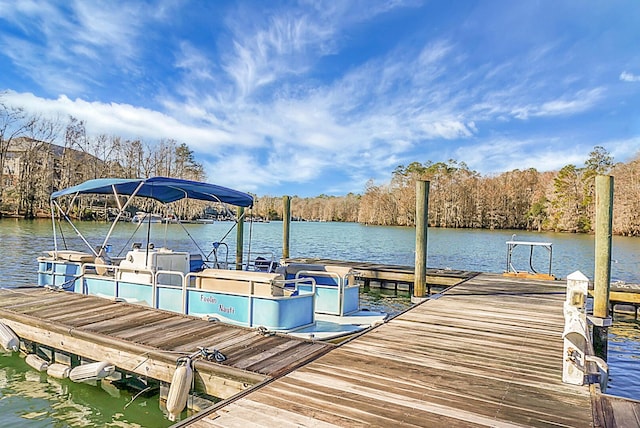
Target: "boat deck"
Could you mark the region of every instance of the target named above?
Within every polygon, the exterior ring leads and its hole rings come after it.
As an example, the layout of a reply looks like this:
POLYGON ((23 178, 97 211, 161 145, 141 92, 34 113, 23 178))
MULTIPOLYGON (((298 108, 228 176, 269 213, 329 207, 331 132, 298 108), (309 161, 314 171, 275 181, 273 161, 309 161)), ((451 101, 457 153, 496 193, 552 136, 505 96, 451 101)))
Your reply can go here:
POLYGON ((221 364, 200 359, 194 360, 196 389, 218 398, 226 398, 236 394, 253 385, 281 375, 335 347, 327 343, 306 341, 281 335, 264 335, 255 330, 214 322, 166 311, 69 292, 54 291, 40 287, 21 287, 17 288, 0 288, 0 321, 10 326, 20 338, 97 361, 108 361, 121 369, 167 382, 171 382, 177 358, 191 354, 202 347, 220 351, 227 359, 221 364))
POLYGON ((272 426, 357 427, 361 426, 454 427, 580 427, 607 426, 592 411, 592 399, 589 386, 575 386, 562 383, 564 284, 560 282, 516 279, 494 274, 481 274, 466 282, 453 287, 434 299, 428 300, 369 332, 357 337, 299 369, 235 400, 227 400, 189 421, 191 427, 272 426))

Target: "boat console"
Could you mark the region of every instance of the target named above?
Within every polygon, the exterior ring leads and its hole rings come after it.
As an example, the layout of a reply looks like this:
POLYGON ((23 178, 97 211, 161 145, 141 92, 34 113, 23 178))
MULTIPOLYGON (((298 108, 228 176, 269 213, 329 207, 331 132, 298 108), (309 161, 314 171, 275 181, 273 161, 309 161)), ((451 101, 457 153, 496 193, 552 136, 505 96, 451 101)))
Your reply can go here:
MULTIPOLYGON (((152 248, 135 248, 128 252, 125 258, 119 263, 118 280, 139 283, 152 283, 152 275, 159 271, 164 271, 179 272, 185 275, 190 272, 190 256, 188 252, 179 252, 164 248, 160 248, 156 249, 150 246, 152 248)), ((163 274, 162 283, 170 285, 182 285, 182 279, 179 275, 163 274)))

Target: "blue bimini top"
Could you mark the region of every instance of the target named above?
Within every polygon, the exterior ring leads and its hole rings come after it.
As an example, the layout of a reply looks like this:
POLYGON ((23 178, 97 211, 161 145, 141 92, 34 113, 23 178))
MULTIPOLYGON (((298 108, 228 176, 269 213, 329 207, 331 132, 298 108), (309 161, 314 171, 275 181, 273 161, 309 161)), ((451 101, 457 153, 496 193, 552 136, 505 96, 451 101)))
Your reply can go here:
POLYGON ((248 194, 228 188, 212 184, 181 179, 162 177, 154 177, 145 179, 129 179, 111 178, 95 179, 52 193, 51 200, 67 195, 84 194, 113 194, 151 198, 164 203, 168 203, 187 198, 198 200, 214 202, 221 202, 242 207, 252 207, 254 198, 248 194))

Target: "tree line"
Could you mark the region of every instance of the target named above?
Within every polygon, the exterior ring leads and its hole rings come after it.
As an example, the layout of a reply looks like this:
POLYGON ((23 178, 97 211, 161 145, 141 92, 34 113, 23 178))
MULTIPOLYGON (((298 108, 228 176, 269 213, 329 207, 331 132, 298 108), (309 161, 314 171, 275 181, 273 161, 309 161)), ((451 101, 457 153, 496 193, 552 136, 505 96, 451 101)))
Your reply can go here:
MULTIPOLYGON (((451 159, 446 162, 413 162, 407 165, 399 165, 393 172, 388 183, 380 184, 369 181, 362 194, 350 193, 344 196, 321 195, 313 198, 291 197, 291 212, 294 220, 357 222, 370 225, 415 226, 415 184, 418 179, 430 181, 428 224, 432 227, 510 229, 588 233, 593 231, 595 198, 594 191, 595 175, 610 174, 615 178, 613 233, 640 237, 640 154, 627 163, 615 163, 611 155, 602 147, 596 146, 581 166, 569 164, 557 171, 540 172, 532 168, 482 176, 463 162, 451 159)), ((4 104, 0 93, 0 214, 28 217, 49 214, 49 195, 53 191, 71 186, 93 178, 115 177, 130 178, 165 176, 202 181, 207 181, 204 169, 187 145, 174 139, 164 139, 152 144, 138 139, 131 140, 109 135, 90 136, 83 121, 70 117, 65 121, 27 114, 24 109, 4 104)), ((260 196, 247 215, 272 220, 282 219, 282 196, 260 196)), ((206 206, 183 201, 172 205, 173 214, 180 218, 191 218, 205 211, 206 206)), ((102 199, 90 199, 75 206, 75 215, 92 218, 95 211, 108 208, 102 199)), ((153 202, 140 202, 134 208, 150 211, 156 208, 153 202)))
MULTIPOLYGON (((377 185, 371 180, 362 195, 350 194, 341 198, 323 195, 313 198, 292 198, 292 215, 306 220, 359 222, 363 224, 393 226, 415 226, 415 184, 418 179, 430 181, 428 222, 430 227, 504 229, 588 233, 593 231, 595 220, 595 175, 608 173, 615 178, 613 230, 615 234, 640 237, 640 156, 626 163, 613 163, 613 157, 602 147, 596 146, 582 166, 566 165, 558 171, 540 172, 532 168, 521 170, 517 169, 499 174, 482 175, 472 170, 463 162, 452 160, 445 162, 414 162, 406 166, 400 165, 394 171, 389 183, 377 185)), ((264 197, 259 199, 256 208, 258 214, 267 218, 278 219, 281 212, 282 202, 280 197, 264 197)))

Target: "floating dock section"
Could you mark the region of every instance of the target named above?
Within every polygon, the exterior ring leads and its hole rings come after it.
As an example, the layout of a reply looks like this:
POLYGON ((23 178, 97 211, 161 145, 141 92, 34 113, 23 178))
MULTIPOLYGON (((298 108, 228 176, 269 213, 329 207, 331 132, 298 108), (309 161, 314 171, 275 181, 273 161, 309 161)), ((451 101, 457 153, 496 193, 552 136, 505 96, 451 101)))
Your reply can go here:
POLYGON ((306 341, 280 335, 264 334, 256 330, 208 321, 194 317, 96 297, 67 292, 55 291, 40 287, 22 287, 18 288, 0 288, 0 321, 10 327, 22 340, 36 343, 52 350, 94 361, 108 361, 120 370, 165 382, 171 382, 178 358, 192 354, 202 348, 219 351, 226 359, 220 363, 203 359, 194 360, 195 390, 217 398, 228 398, 252 386, 281 375, 326 352, 334 346, 326 343, 306 341))

